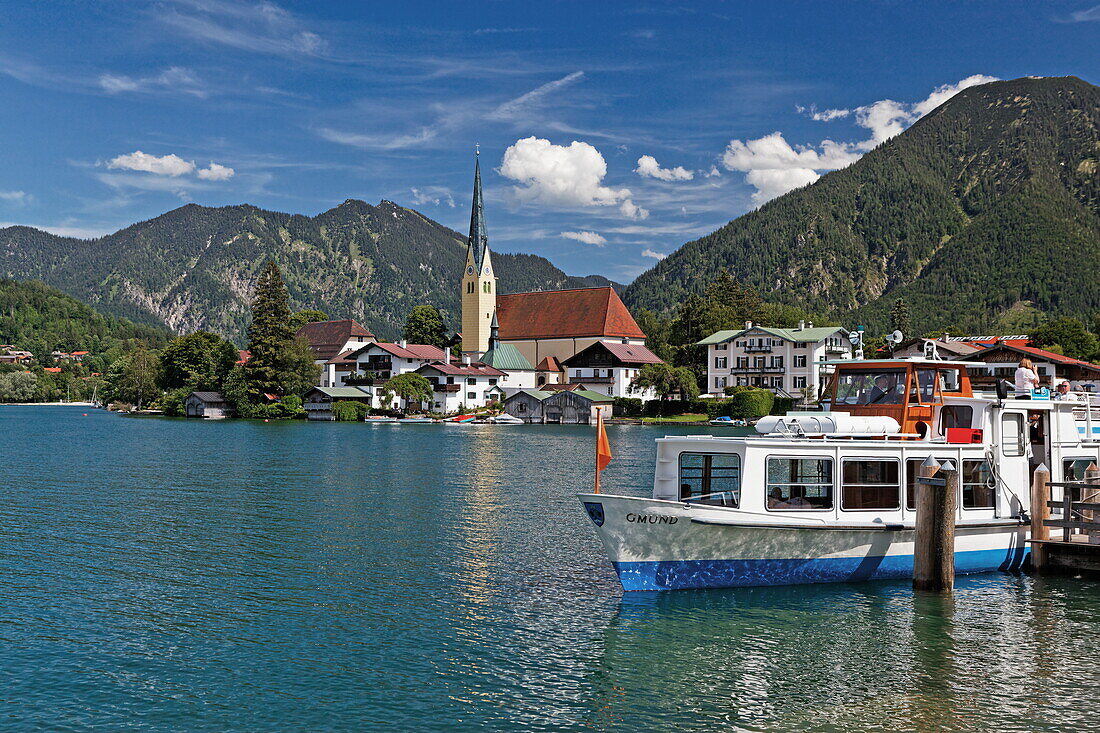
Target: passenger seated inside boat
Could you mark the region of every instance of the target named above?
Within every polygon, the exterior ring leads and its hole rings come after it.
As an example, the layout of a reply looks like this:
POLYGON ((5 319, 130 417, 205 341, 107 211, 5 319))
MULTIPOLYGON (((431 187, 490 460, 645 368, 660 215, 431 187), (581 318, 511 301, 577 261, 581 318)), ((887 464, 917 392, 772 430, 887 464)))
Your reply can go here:
POLYGON ((859 405, 902 405, 905 386, 905 374, 903 370, 875 371, 847 370, 840 375, 837 390, 836 404, 859 405))

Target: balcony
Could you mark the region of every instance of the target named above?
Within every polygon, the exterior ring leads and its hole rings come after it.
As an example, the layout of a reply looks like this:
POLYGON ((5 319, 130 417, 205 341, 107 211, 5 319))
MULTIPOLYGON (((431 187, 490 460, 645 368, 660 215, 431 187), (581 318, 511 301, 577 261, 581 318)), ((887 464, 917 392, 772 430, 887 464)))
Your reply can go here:
POLYGON ((437 392, 452 393, 456 393, 460 391, 463 385, 458 384, 439 384, 437 385, 433 385, 433 391, 437 392))
POLYGON ((746 353, 768 353, 772 352, 773 348, 770 344, 758 344, 754 345, 747 345, 743 348, 746 353))
POLYGON ((376 360, 369 360, 360 364, 361 367, 367 370, 377 372, 387 372, 392 370, 392 360, 388 359, 380 359, 376 360))
POLYGON ((843 345, 839 344, 827 344, 825 347, 825 353, 830 354, 842 354, 846 353, 850 350, 843 345))
POLYGON ((600 377, 574 377, 570 378, 571 382, 582 384, 613 384, 615 381, 614 377, 608 376, 602 376, 600 377))
POLYGON ((734 367, 730 369, 730 374, 784 374, 786 371, 785 367, 779 366, 768 366, 758 367, 734 367))

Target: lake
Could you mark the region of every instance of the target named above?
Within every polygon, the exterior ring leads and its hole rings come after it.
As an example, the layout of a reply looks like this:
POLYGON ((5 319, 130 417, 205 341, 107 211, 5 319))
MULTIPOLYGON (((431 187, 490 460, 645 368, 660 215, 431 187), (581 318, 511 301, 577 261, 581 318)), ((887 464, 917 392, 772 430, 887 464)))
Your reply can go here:
MULTIPOLYGON (((854 728, 992 730, 1092 729, 1100 703, 1100 582, 994 574, 960 579, 953 598, 914 594, 907 582, 624 595, 574 494, 591 487, 594 432, 585 426, 416 425, 184 420, 126 417, 80 407, 0 407, 0 452, 5 489, 0 515, 0 730, 269 730, 849 730, 854 728)), ((603 476, 604 491, 649 494, 656 436, 704 432, 703 427, 612 426, 607 428, 616 458, 603 476)))

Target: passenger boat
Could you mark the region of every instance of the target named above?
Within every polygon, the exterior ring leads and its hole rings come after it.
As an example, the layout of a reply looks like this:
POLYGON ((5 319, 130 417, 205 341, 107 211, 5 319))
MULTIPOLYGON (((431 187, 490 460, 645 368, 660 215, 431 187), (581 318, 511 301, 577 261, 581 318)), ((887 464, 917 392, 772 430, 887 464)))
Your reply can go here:
POLYGON ((1052 401, 1047 392, 1011 397, 1003 385, 994 393, 974 393, 967 371, 975 362, 914 359, 838 361, 824 410, 760 419, 754 436, 678 436, 659 438, 652 498, 597 493, 579 495, 626 591, 773 585, 913 577, 915 502, 919 466, 930 457, 941 463, 951 459, 960 472, 954 560, 957 574, 1020 569, 1026 560, 1031 480, 1038 464, 1048 465, 1053 482, 1079 480, 1098 455, 1099 414, 1089 395, 1073 395, 1074 401, 1052 401))

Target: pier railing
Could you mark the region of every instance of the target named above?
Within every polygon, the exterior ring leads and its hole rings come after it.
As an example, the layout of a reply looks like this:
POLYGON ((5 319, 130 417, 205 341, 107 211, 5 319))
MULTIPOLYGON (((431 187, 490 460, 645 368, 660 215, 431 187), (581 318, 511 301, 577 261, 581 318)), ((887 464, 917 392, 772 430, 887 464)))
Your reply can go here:
POLYGON ((1064 497, 1060 500, 1050 500, 1046 502, 1048 509, 1056 509, 1061 511, 1060 517, 1047 519, 1043 522, 1044 527, 1061 528, 1064 542, 1072 542, 1074 532, 1089 534, 1095 533, 1100 534, 1100 484, 1088 481, 1076 481, 1072 482, 1056 482, 1048 483, 1048 487, 1062 487, 1064 497))

